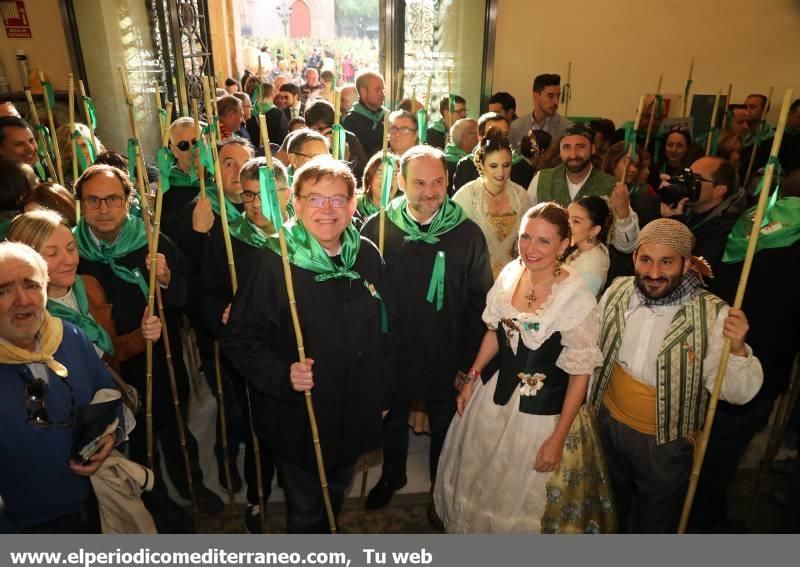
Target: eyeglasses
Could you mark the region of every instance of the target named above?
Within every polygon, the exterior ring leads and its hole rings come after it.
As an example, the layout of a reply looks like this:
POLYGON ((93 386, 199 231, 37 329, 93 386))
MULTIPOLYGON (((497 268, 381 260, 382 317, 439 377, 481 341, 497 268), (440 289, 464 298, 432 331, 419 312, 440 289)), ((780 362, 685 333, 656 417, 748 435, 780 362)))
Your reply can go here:
POLYGON ((338 195, 327 197, 319 195, 310 195, 308 196, 297 196, 301 199, 305 199, 311 208, 322 208, 327 201, 332 208, 341 208, 346 207, 350 200, 349 197, 338 195))
MULTIPOLYGON (((261 197, 259 192, 245 191, 244 190, 241 194, 242 201, 245 203, 251 203, 257 199, 260 201, 261 197)), ((288 187, 282 188, 279 187, 277 190, 279 192, 288 192, 288 187)))
POLYGON ((417 132, 417 129, 414 129, 406 127, 397 127, 391 126, 389 129, 389 134, 396 134, 409 135, 417 132))
POLYGON ((48 385, 44 380, 38 378, 30 382, 26 383, 24 388, 25 402, 25 407, 28 417, 28 422, 32 425, 39 428, 46 429, 52 427, 69 427, 73 425, 74 411, 74 390, 70 384, 65 378, 61 381, 68 387, 70 392, 69 413, 69 420, 62 422, 51 422, 49 418, 49 412, 45 401, 48 385))
POLYGON ((84 198, 83 201, 85 208, 91 210, 95 210, 99 209, 102 203, 105 203, 107 207, 115 209, 121 207, 125 200, 124 196, 116 195, 113 195, 103 198, 92 196, 84 198))
POLYGON ((177 146, 179 150, 184 151, 184 152, 189 150, 190 148, 190 143, 192 147, 197 145, 197 139, 192 139, 191 142, 185 140, 177 143, 176 146, 177 146))

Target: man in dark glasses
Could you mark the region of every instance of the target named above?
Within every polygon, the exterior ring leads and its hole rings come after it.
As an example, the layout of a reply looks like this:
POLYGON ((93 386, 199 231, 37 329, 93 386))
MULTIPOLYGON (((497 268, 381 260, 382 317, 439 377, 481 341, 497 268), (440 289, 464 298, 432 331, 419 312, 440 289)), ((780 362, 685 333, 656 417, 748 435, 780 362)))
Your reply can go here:
POLYGON ((195 121, 190 117, 180 117, 170 125, 169 148, 176 160, 170 171, 169 184, 169 189, 164 192, 161 224, 164 231, 169 234, 178 214, 186 204, 196 197, 199 191, 198 140, 196 134, 195 121))
POLYGON ((46 309, 47 267, 42 257, 31 248, 19 243, 2 242, 0 246, 0 427, 3 433, 0 437, 0 492, 5 504, 5 516, 19 532, 50 533, 85 533, 91 531, 87 507, 90 493, 89 477, 95 473, 117 443, 122 441, 120 434, 108 434, 103 440, 99 450, 83 465, 70 460, 75 409, 90 403, 94 393, 103 388, 114 388, 113 380, 94 350, 90 341, 78 327, 49 315, 46 309))

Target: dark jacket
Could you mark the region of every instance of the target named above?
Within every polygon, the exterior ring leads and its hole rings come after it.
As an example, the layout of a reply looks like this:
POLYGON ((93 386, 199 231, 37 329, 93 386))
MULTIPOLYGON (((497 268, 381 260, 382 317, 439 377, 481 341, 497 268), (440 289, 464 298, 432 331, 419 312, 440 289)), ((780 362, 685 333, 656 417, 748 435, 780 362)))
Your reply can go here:
POLYGON ((369 119, 351 110, 341 121, 342 126, 347 130, 353 133, 358 139, 362 146, 367 159, 382 149, 383 137, 383 121, 376 125, 369 119))

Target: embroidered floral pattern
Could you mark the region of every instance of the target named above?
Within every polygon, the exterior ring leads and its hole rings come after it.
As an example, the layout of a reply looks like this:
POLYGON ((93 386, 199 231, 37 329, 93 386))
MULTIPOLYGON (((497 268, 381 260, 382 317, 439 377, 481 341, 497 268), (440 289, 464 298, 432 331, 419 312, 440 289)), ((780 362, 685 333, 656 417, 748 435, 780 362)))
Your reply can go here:
POLYGON ((520 396, 535 396, 543 387, 543 382, 547 377, 542 373, 529 374, 521 372, 517 375, 522 383, 520 391, 520 396))

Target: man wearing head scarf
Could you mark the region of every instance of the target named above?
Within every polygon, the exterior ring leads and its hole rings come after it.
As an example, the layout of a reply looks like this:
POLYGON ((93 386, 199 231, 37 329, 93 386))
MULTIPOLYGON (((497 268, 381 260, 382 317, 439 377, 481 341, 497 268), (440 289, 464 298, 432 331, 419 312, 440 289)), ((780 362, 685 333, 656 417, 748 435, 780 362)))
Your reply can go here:
POLYGON ((713 389, 724 341, 730 339, 730 354, 720 397, 732 404, 745 404, 756 395, 764 379, 761 364, 744 341, 749 327, 743 311, 731 308, 703 287, 702 275, 711 276, 705 261, 691 255, 694 239, 690 230, 682 223, 669 219, 657 219, 642 229, 634 256, 635 276, 616 279, 601 299, 601 347, 605 363, 597 370, 590 387, 589 400, 598 415, 600 434, 606 455, 612 485, 617 501, 619 524, 622 531, 653 533, 674 533, 677 529, 692 465, 693 445, 688 439, 702 429, 709 392, 713 389))

